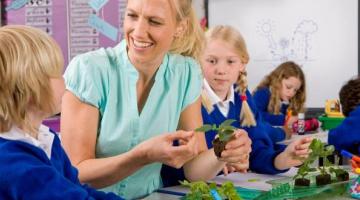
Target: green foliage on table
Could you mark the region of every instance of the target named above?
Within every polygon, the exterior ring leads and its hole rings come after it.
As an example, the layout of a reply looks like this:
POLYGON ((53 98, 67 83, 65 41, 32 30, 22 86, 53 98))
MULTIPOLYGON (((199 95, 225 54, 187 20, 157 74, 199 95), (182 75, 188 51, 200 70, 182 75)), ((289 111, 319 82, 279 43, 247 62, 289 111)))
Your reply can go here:
POLYGON ((184 180, 185 181, 180 181, 181 185, 185 186, 190 188, 190 192, 183 198, 181 199, 188 200, 212 200, 214 199, 212 195, 211 194, 211 190, 215 189, 221 197, 222 199, 235 200, 241 200, 241 198, 238 194, 232 182, 228 181, 223 183, 221 186, 218 186, 214 183, 212 183, 208 184, 203 181, 191 182, 184 180))
POLYGON ((320 173, 323 175, 328 174, 326 168, 327 167, 332 166, 332 163, 328 160, 328 156, 333 154, 334 150, 335 150, 333 145, 324 146, 326 145, 318 139, 314 139, 310 145, 310 147, 309 147, 311 150, 312 151, 310 155, 313 157, 323 158, 323 166, 321 167, 319 167, 320 173))
POLYGON ((311 151, 311 152, 308 157, 304 160, 303 165, 299 168, 297 173, 294 177, 294 179, 298 178, 299 177, 304 178, 309 172, 314 171, 315 171, 315 169, 310 167, 311 164, 315 162, 318 158, 322 158, 323 160, 323 166, 319 168, 321 174, 327 174, 326 167, 332 166, 331 162, 328 160, 327 156, 332 155, 334 151, 334 146, 332 145, 325 146, 325 144, 318 139, 313 139, 309 147, 311 151))

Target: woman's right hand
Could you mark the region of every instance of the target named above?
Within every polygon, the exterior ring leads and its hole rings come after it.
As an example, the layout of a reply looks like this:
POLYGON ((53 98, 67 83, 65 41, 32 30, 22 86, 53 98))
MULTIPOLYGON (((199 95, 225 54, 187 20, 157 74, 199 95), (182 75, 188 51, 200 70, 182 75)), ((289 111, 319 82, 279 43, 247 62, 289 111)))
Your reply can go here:
POLYGON ((186 162, 192 159, 197 156, 199 152, 198 144, 194 131, 176 131, 176 132, 163 134, 149 139, 143 142, 136 146, 134 150, 140 151, 148 163, 159 162, 166 164, 175 168, 179 168, 183 166, 186 162), (180 141, 178 146, 173 146, 173 142, 177 140, 180 141))

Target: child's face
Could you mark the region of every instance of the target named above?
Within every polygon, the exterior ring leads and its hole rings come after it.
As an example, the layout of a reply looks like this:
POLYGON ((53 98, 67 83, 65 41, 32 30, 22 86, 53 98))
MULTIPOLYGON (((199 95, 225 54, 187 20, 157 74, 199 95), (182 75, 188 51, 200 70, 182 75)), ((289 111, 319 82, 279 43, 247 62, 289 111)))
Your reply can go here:
POLYGON ((290 77, 287 79, 283 79, 281 83, 281 92, 280 94, 281 100, 285 101, 289 101, 292 97, 294 97, 301 86, 301 82, 298 78, 294 77, 290 77))
POLYGON ((53 115, 59 113, 61 109, 61 103, 62 97, 65 91, 65 86, 63 77, 59 77, 61 78, 50 78, 50 82, 53 94, 54 99, 53 99, 55 107, 54 113, 51 113, 51 115, 53 115))
POLYGON ((245 64, 243 64, 240 58, 230 46, 226 43, 220 40, 213 40, 208 42, 207 46, 204 51, 203 55, 201 59, 202 69, 203 67, 204 76, 215 93, 219 94, 226 94, 229 90, 232 85, 238 80, 239 74, 245 70, 245 64))

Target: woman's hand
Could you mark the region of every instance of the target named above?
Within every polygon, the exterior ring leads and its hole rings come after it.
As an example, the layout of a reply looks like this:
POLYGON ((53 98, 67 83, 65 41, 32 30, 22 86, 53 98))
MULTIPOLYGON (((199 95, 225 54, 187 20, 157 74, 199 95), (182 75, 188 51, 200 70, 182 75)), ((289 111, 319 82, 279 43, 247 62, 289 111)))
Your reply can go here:
POLYGON ((227 163, 226 166, 223 171, 226 175, 229 172, 235 171, 242 172, 246 172, 249 166, 249 155, 251 151, 251 140, 248 136, 247 132, 243 129, 239 129, 235 131, 233 138, 229 141, 225 147, 225 149, 221 154, 221 158, 219 158, 219 160, 227 163))
POLYGON ((160 134, 162 135, 151 138, 141 143, 134 148, 143 152, 144 158, 149 163, 160 162, 173 167, 178 168, 182 167, 184 163, 192 159, 198 155, 198 143, 195 134, 195 132, 191 131, 177 131, 173 133, 160 134), (178 146, 173 146, 173 142, 177 140, 180 141, 178 146))

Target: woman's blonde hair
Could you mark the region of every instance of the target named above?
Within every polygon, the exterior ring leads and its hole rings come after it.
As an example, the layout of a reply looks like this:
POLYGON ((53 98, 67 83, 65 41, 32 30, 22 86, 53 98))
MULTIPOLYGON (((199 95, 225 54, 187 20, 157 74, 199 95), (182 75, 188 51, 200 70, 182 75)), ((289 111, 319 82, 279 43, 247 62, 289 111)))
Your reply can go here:
POLYGON ((192 0, 169 0, 171 4, 176 12, 176 19, 178 23, 186 19, 186 27, 183 31, 180 37, 176 37, 173 42, 171 47, 170 52, 192 57, 198 60, 202 51, 204 38, 203 34, 204 34, 201 28, 200 23, 196 16, 195 12, 192 5, 192 0))
MULTIPOLYGON (((218 40, 222 41, 230 46, 239 57, 242 63, 245 65, 249 62, 249 56, 244 38, 242 36, 239 31, 234 28, 230 26, 224 25, 218 25, 208 30, 205 35, 206 44, 213 40, 218 40)), ((239 76, 236 84, 237 86, 235 90, 241 94, 242 104, 242 108, 240 114, 240 120, 242 126, 256 126, 256 121, 250 107, 247 102, 246 96, 247 86, 248 86, 246 72, 241 72, 239 76)), ((202 97, 205 107, 209 107, 206 109, 212 110, 209 106, 207 102, 206 97, 202 97)))
POLYGON ((54 40, 41 30, 26 26, 18 25, 8 25, 0 28, 0 110, 0 132, 6 132, 14 125, 25 128, 29 130, 33 130, 30 124, 27 111, 30 105, 35 107, 42 111, 51 112, 55 109, 53 103, 53 96, 50 82, 50 78, 61 77, 64 65, 61 50, 54 40))
POLYGON ((262 80, 255 90, 255 91, 259 89, 265 88, 269 88, 271 92, 270 100, 268 106, 268 111, 275 114, 280 114, 281 103, 280 94, 282 87, 282 80, 287 79, 291 77, 294 77, 300 80, 301 84, 300 88, 299 88, 294 97, 290 99, 289 108, 292 112, 294 116, 300 112, 304 112, 304 106, 306 98, 306 90, 305 77, 303 71, 299 65, 292 61, 288 61, 281 64, 274 70, 262 80))

